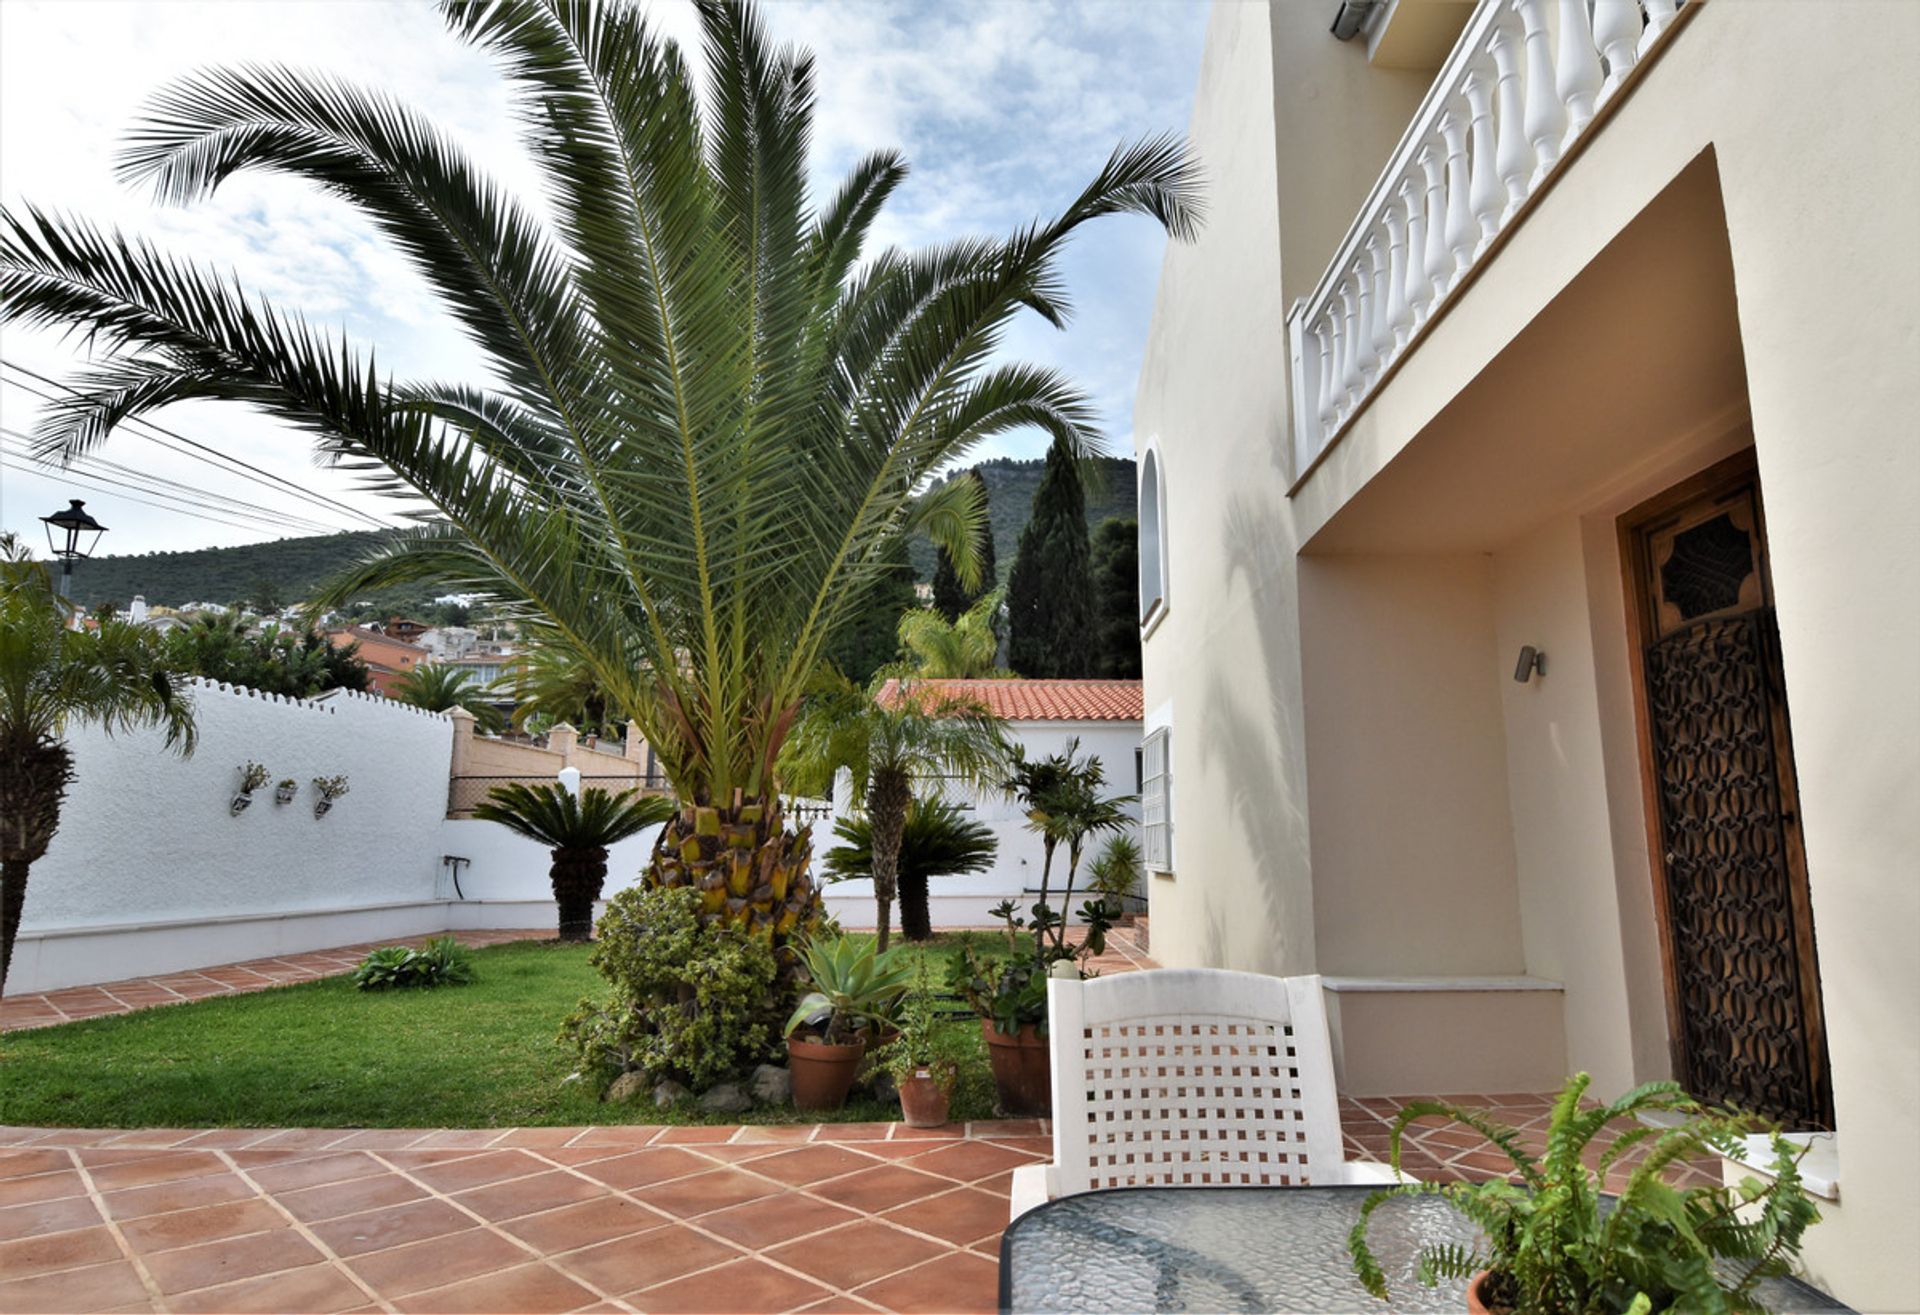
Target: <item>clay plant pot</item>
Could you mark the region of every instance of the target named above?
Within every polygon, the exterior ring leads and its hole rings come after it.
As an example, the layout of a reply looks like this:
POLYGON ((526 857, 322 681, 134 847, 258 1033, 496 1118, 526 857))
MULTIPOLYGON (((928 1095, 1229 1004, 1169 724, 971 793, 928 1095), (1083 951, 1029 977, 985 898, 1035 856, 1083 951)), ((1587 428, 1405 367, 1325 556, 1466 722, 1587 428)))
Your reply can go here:
POLYGON ((1482 1283, 1489 1277, 1490 1271, 1482 1270, 1473 1275, 1466 1289, 1466 1300, 1468 1315, 1491 1315, 1489 1308, 1482 1299, 1481 1292, 1482 1283))
POLYGON ((1037 1025, 1028 1024, 1012 1035, 999 1033, 990 1019, 981 1019, 982 1031, 989 1048, 989 1058, 996 1085, 1000 1112, 1006 1117, 1050 1117, 1051 1111, 1050 1057, 1048 1039, 1039 1033, 1037 1025))
POLYGON ((899 1094, 904 1121, 911 1128, 938 1128, 948 1123, 952 1089, 951 1078, 921 1067, 899 1083, 899 1094))
POLYGON ((830 1043, 791 1036, 787 1042, 790 1059, 791 1091, 794 1107, 803 1110, 836 1110, 843 1106, 858 1070, 866 1048, 863 1038, 849 1043, 830 1043))

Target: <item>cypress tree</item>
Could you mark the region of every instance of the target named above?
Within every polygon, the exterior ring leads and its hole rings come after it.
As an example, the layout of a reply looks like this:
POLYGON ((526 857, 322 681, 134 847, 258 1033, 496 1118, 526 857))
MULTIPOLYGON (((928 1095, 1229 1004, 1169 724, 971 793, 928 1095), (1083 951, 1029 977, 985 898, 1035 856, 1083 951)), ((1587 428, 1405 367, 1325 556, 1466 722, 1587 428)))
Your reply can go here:
POLYGON ((897 628, 902 613, 919 605, 906 536, 898 534, 883 551, 887 563, 880 574, 865 585, 865 597, 828 645, 828 657, 845 676, 864 685, 879 668, 898 656, 897 628))
MULTIPOLYGON (((997 566, 991 516, 981 526, 981 540, 978 548, 981 569, 980 586, 970 591, 963 585, 945 549, 939 547, 932 583, 932 605, 950 625, 954 623, 982 597, 997 586, 997 566)), ((990 491, 977 466, 961 477, 972 479, 978 486, 983 507, 990 506, 990 491)))
POLYGON ((1098 643, 1096 675, 1116 679, 1139 679, 1142 673, 1138 587, 1138 522, 1133 519, 1110 518, 1099 525, 1092 538, 1092 563, 1098 643))
POLYGON ((1083 678, 1095 674, 1094 606, 1084 492, 1075 458, 1056 440, 1048 451, 1045 470, 1035 494, 1031 516, 1021 535, 1007 590, 1010 624, 1009 665, 1019 674, 1033 678, 1083 678))

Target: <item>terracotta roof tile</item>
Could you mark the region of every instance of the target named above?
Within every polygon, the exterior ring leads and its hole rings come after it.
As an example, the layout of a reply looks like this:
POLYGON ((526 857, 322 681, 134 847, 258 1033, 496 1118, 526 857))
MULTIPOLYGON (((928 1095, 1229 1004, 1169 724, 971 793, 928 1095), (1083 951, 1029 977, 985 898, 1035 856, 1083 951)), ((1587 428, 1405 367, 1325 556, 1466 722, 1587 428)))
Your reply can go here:
MULTIPOLYGON (((1142 685, 1138 680, 1101 680, 982 679, 976 680, 929 680, 912 682, 915 691, 978 700, 1001 718, 1019 721, 1139 721, 1143 715, 1142 685)), ((883 703, 899 696, 899 682, 889 680, 878 695, 883 703)))

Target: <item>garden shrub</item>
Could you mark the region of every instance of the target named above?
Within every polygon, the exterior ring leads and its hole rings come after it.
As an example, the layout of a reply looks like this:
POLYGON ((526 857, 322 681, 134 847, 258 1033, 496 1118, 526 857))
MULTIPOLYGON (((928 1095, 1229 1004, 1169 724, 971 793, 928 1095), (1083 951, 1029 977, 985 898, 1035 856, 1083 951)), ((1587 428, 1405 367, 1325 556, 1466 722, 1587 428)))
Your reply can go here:
POLYGON ((403 946, 388 946, 372 950, 350 976, 360 990, 379 990, 399 988, 425 988, 471 983, 474 975, 470 953, 450 935, 430 940, 419 950, 403 946))
POLYGON ((612 896, 599 922, 591 963, 614 989, 607 1002, 585 1000, 563 1026, 560 1037, 578 1050, 582 1071, 604 1086, 624 1071, 642 1071, 655 1080, 672 1078, 700 1091, 765 1056, 775 1033, 768 1020, 777 966, 768 941, 735 928, 700 923, 698 890, 635 886, 612 896))

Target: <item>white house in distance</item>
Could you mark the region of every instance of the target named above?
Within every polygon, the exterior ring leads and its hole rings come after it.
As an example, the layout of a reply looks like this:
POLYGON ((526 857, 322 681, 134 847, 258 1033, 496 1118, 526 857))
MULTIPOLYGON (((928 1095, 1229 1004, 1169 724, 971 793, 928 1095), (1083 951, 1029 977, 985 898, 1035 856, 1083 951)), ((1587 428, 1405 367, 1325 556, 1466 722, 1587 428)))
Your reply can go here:
POLYGON ((1753 1107, 1821 1140, 1809 1166, 1826 1198, 1806 1248, 1812 1279, 1861 1311, 1920 1311, 1920 697, 1916 697, 1920 294, 1913 125, 1920 120, 1920 5, 1493 0, 1467 4, 1283 0, 1214 9, 1191 133, 1211 186, 1205 232, 1168 248, 1137 396, 1146 725, 1171 777, 1147 823, 1154 956, 1166 964, 1325 975, 1341 1084, 1355 1095, 1540 1091, 1583 1069, 1604 1095, 1672 1075, 1702 1098, 1753 1107))
MULTIPOLYGON (((917 680, 914 687, 977 700, 1008 723, 1009 738, 1023 747, 1030 759, 1056 754, 1077 738, 1080 752, 1101 760, 1110 794, 1134 796, 1140 793, 1141 682, 1125 680, 917 680)), ((1042 845, 1016 801, 1004 795, 966 796, 961 800, 975 818, 992 826, 998 846, 994 868, 985 873, 936 878, 930 883, 930 917, 935 928, 994 926, 989 910, 1008 898, 1025 908, 1037 897, 1043 860, 1042 845)), ((825 887, 829 909, 845 928, 871 928, 876 920, 870 880, 850 880, 825 887)), ((836 786, 834 820, 846 816, 853 805, 844 773, 836 786)), ((822 855, 835 844, 830 822, 815 827, 815 855, 822 855)), ((1064 856, 1056 856, 1053 887, 1058 892, 1064 873, 1064 856)), ((1084 890, 1085 868, 1104 841, 1095 841, 1083 857, 1081 886, 1084 890)))

